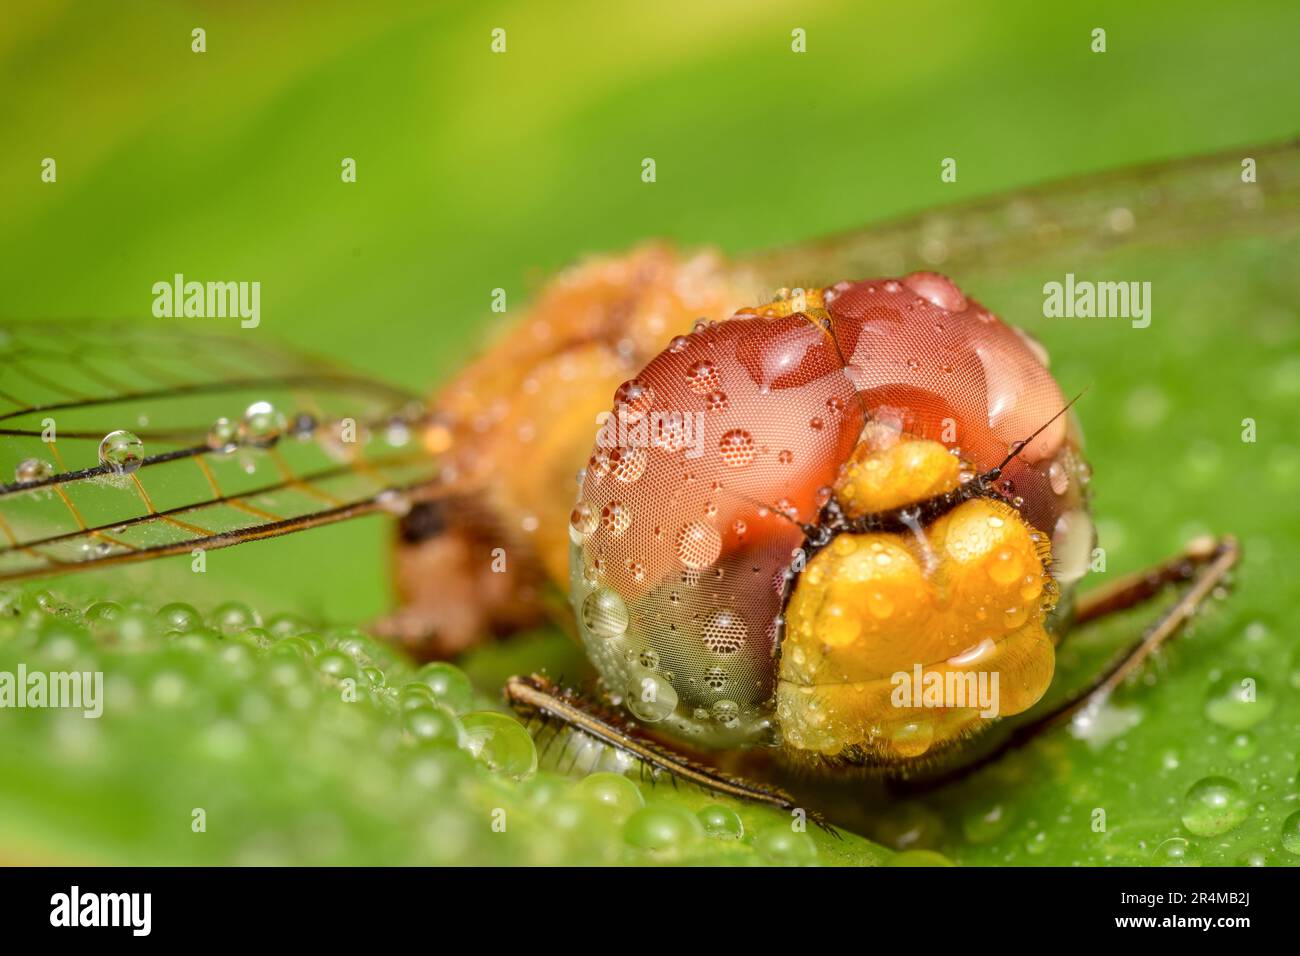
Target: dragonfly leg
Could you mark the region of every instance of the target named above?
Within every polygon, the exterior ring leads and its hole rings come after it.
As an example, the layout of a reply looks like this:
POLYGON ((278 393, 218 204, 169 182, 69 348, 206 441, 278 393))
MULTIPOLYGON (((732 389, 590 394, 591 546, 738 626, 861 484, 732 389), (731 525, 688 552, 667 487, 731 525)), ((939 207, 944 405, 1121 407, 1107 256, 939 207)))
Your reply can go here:
MULTIPOLYGON (((547 725, 557 723, 565 730, 578 733, 629 756, 648 769, 653 778, 667 774, 674 782, 681 781, 722 795, 763 804, 785 811, 800 809, 794 798, 777 787, 726 772, 666 746, 638 729, 618 713, 582 696, 574 691, 562 689, 542 675, 510 677, 504 691, 507 702, 523 720, 530 722, 539 718, 547 725)), ((805 810, 807 818, 833 834, 833 829, 813 810, 805 810)))

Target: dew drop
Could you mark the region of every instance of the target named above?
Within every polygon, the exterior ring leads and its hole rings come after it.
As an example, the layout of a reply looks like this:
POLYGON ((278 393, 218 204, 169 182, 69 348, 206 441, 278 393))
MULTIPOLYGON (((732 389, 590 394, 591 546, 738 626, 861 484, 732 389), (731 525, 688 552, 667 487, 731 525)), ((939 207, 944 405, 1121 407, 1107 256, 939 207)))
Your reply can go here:
POLYGON ((640 447, 614 449, 610 453, 610 461, 611 471, 615 479, 625 483, 630 483, 639 479, 646 469, 648 458, 647 449, 640 447))
POLYGON ((1194 784, 1186 794, 1181 820, 1188 831, 1197 836, 1209 837, 1218 836, 1233 829, 1245 821, 1250 814, 1250 803, 1240 785, 1228 777, 1206 777, 1194 784))
POLYGON ((628 683, 625 700, 628 710, 638 719, 647 723, 658 722, 668 717, 676 708, 678 701, 678 695, 670 682, 660 675, 643 671, 634 673, 628 683))
POLYGON ((412 507, 412 503, 409 497, 398 489, 386 489, 377 495, 376 502, 386 512, 396 517, 403 517, 410 513, 412 507))
POLYGON ((275 444, 283 434, 286 424, 285 416, 270 403, 265 401, 259 401, 248 406, 240 424, 240 438, 243 443, 257 447, 269 447, 275 444))
POLYGON ((1291 854, 1300 856, 1300 810, 1289 815, 1283 822, 1281 828, 1281 842, 1284 849, 1291 854))
POLYGON ((654 399, 654 392, 652 387, 635 379, 623 383, 616 391, 614 398, 615 408, 625 412, 628 421, 633 422, 639 421, 652 406, 654 399))
POLYGON ((1069 489, 1069 473, 1067 468, 1059 459, 1052 462, 1048 470, 1048 481, 1054 493, 1058 495, 1064 495, 1069 489))
POLYGON ((611 501, 602 509, 600 521, 603 528, 609 533, 614 536, 622 535, 627 530, 631 523, 631 515, 628 509, 619 501, 611 501))
POLYGON ((747 626, 742 618, 729 609, 720 609, 711 613, 703 625, 701 635, 704 644, 710 651, 720 654, 731 654, 741 649, 747 639, 747 626))
POLYGON ((749 432, 739 429, 734 429, 725 433, 721 438, 719 448, 721 456, 725 464, 734 468, 743 467, 752 462, 755 454, 753 437, 749 432))
POLYGON ((721 552, 721 536, 714 528, 702 521, 694 521, 684 526, 678 533, 676 543, 677 554, 682 563, 688 568, 697 570, 709 567, 716 561, 721 552))
POLYGON ((697 394, 706 395, 720 387, 720 379, 714 364, 707 360, 702 360, 691 366, 687 373, 688 386, 697 394))
POLYGON ((1077 509, 1065 513, 1058 520, 1052 534, 1053 576, 1063 585, 1068 586, 1082 578, 1087 571, 1090 562, 1094 539, 1093 522, 1085 510, 1077 509))
POLYGON ((579 536, 584 537, 594 532, 599 525, 600 517, 592 507, 585 501, 579 501, 570 514, 570 528, 579 536))
POLYGON ((734 701, 727 699, 723 699, 714 702, 711 708, 714 718, 725 725, 732 725, 739 717, 739 707, 734 701))
POLYGON ((15 481, 20 484, 44 480, 53 476, 54 468, 49 462, 35 458, 28 458, 19 462, 15 469, 15 481))
POLYGON ((221 416, 209 428, 206 439, 207 446, 214 451, 222 451, 231 449, 237 444, 239 437, 239 426, 230 419, 221 416))
POLYGON ((144 456, 143 442, 133 433, 123 430, 118 430, 110 433, 101 440, 98 451, 99 461, 115 474, 122 475, 131 474, 139 468, 144 456))
POLYGON ((1245 730, 1255 726, 1265 720, 1273 710, 1275 701, 1267 686, 1257 677, 1233 673, 1218 680, 1210 688, 1205 707, 1205 715, 1215 723, 1234 730, 1245 730))
POLYGON ((994 554, 988 566, 988 574, 995 583, 1002 586, 1007 586, 1020 579, 1024 570, 1019 557, 1012 549, 1004 547, 994 554))
POLYGON ((588 594, 582 603, 581 614, 583 623, 591 633, 601 638, 610 639, 620 637, 629 629, 630 617, 626 604, 618 592, 608 587, 602 587, 588 594))

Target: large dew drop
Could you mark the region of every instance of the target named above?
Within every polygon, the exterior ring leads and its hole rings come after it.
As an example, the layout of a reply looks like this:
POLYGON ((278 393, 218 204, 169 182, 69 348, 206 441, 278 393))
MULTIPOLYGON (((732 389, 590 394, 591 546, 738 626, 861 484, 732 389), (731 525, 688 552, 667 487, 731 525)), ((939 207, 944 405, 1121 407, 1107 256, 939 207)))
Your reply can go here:
POLYGON ((651 723, 663 720, 675 710, 678 702, 678 696, 672 685, 661 675, 644 671, 637 671, 631 678, 628 685, 626 702, 628 710, 641 721, 651 723))
POLYGON ((115 474, 124 475, 134 473, 141 465, 144 455, 144 446, 142 440, 132 433, 124 430, 116 430, 105 436, 100 442, 98 453, 100 463, 115 474))
POLYGON ((595 636, 607 639, 620 637, 627 631, 630 621, 629 613, 625 602, 618 592, 610 588, 602 587, 588 594, 582 603, 581 614, 584 625, 595 636))
POLYGON ((257 447, 268 447, 274 445, 284 432, 286 425, 286 417, 267 401, 260 401, 252 404, 246 409, 240 427, 240 438, 243 443, 257 447))
POLYGON ((1181 819, 1188 831, 1197 836, 1212 837, 1226 833, 1244 822, 1250 814, 1250 803, 1244 791, 1236 781, 1225 777, 1207 777, 1194 784, 1186 795, 1181 819))

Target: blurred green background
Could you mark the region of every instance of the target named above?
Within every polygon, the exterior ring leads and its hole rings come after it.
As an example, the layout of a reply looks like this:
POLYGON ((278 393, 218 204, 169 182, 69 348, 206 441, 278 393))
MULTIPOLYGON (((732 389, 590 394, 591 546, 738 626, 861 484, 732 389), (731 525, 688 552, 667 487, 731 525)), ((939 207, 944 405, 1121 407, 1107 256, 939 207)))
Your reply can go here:
MULTIPOLYGON (((262 327, 239 335, 275 337, 419 389, 435 387, 504 319, 488 311, 490 290, 505 287, 515 314, 549 273, 583 255, 657 237, 739 253, 784 244, 947 203, 1084 172, 1289 138, 1297 133, 1294 46, 1300 11, 1294 3, 1094 3, 1081 8, 1039 4, 667 3, 44 3, 7 10, 0 28, 0 306, 4 318, 126 318, 151 323, 151 284, 174 274, 262 282, 262 327), (939 161, 958 158, 958 181, 940 183, 939 161), (58 160, 58 183, 40 182, 42 158, 58 160), (341 158, 357 159, 358 182, 340 182, 341 158), (506 28, 508 53, 490 52, 492 28, 506 28), (807 30, 807 54, 792 54, 790 31, 807 30), (207 53, 190 52, 192 28, 206 29, 207 53), (1107 30, 1107 53, 1089 51, 1094 27, 1107 30), (640 181, 642 158, 657 160, 657 183, 640 181)), ((1246 775, 1273 794, 1245 843, 1206 852, 1212 862, 1276 843, 1279 821, 1295 808, 1294 585, 1283 571, 1300 560, 1295 492, 1300 485, 1300 353, 1294 279, 1271 267, 1259 275, 1259 302, 1178 301, 1135 350, 1121 325, 1083 329, 1045 322, 1034 313, 1042 276, 1022 276, 968 290, 1045 341, 1065 391, 1093 386, 1081 413, 1087 431, 1110 573, 1133 569, 1176 548, 1191 532, 1237 530, 1246 537, 1249 575, 1195 666, 1178 659, 1168 732, 1141 745, 1154 770, 1186 722, 1201 719, 1203 687, 1223 678, 1214 656, 1270 673, 1273 736, 1238 749, 1269 758, 1246 775), (1247 414, 1261 420, 1259 445, 1241 445, 1238 422, 1247 414)), ((386 525, 372 519, 209 555, 207 576, 197 582, 183 559, 56 584, 62 593, 183 597, 205 611, 227 598, 340 624, 366 621, 387 605, 386 525)), ((905 834, 913 813, 927 844, 973 862, 1028 860, 1071 798, 1040 793, 1012 824, 979 828, 994 796, 956 797, 958 808, 894 811, 905 834), (971 821, 981 840, 961 851, 963 824, 937 829, 932 817, 971 821)), ((1100 788, 1135 776, 1133 757, 1111 748, 1084 777, 1100 788)), ((1204 277, 1158 251, 1135 277, 1204 277)), ((1223 268, 1248 270, 1267 250, 1245 244, 1223 268)), ((1214 768, 1206 764, 1170 780, 1171 799, 1214 768)), ((1234 735, 1221 725, 1201 729, 1228 748, 1234 735)), ((1084 858, 1069 842, 1050 863, 1084 858)), ((131 857, 126 836, 102 852, 131 857)))

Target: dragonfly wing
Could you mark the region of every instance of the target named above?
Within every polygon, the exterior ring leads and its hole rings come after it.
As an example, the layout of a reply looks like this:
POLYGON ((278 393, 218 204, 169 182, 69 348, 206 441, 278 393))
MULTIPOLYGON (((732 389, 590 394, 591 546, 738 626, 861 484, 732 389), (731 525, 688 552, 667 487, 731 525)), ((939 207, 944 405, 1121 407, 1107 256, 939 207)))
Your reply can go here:
POLYGON ((744 263, 762 293, 780 287, 819 287, 841 281, 930 269, 945 272, 969 290, 981 281, 1060 267, 1080 268, 1142 248, 1200 246, 1228 238, 1246 236, 1294 237, 1300 228, 1300 141, 1185 159, 1080 177, 926 212, 870 227, 752 256, 744 263))
POLYGON ((443 476, 426 440, 432 427, 425 404, 408 392, 273 345, 174 329, 96 322, 78 324, 45 322, 0 324, 0 580, 18 579, 226 546, 296 531, 382 509, 399 513, 415 499, 433 494, 443 476))

